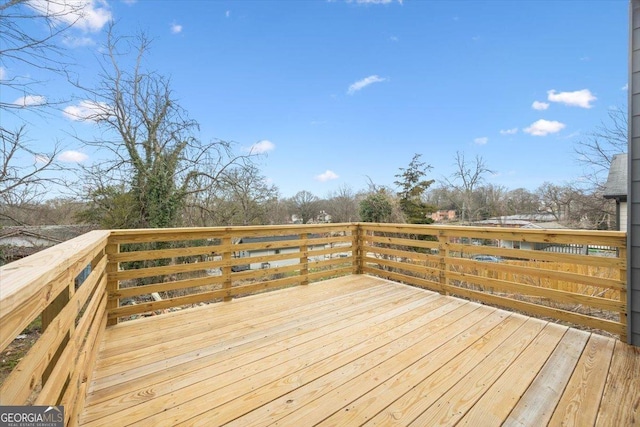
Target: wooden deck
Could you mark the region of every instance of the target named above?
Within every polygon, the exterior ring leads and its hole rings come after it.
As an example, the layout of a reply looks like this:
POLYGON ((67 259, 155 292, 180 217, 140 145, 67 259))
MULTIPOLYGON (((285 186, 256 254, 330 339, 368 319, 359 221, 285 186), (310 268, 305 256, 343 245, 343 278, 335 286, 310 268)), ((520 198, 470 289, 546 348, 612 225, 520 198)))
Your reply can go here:
POLYGON ((574 425, 628 426, 640 423, 640 351, 616 340, 505 311, 368 276, 351 276, 123 323, 106 329, 81 418, 81 426, 172 425, 282 426, 431 425, 507 426, 574 425))

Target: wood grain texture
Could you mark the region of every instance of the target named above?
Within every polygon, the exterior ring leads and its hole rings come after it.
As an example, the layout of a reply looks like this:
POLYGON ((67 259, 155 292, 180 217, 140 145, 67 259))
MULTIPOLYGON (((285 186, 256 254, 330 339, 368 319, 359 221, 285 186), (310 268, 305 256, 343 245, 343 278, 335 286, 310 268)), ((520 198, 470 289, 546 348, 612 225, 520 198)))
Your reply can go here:
POLYGON ((545 425, 549 422, 579 359, 589 337, 588 333, 570 328, 564 336, 537 376, 504 422, 503 426, 518 426, 545 425))
POLYGON ((597 418, 596 425, 617 426, 631 426, 640 425, 640 347, 633 347, 616 340, 610 368, 597 418))
POLYGON ((638 417, 640 353, 614 340, 543 321, 365 275, 350 276, 236 300, 123 323, 106 329, 78 424, 87 426, 138 425, 267 426, 315 425, 332 426, 371 425, 442 425, 497 426, 506 421, 518 425, 562 425, 633 425, 638 417))
POLYGON ((550 421, 550 426, 561 426, 572 425, 579 426, 595 424, 606 381, 615 344, 614 339, 593 334, 590 338, 557 407, 550 421))

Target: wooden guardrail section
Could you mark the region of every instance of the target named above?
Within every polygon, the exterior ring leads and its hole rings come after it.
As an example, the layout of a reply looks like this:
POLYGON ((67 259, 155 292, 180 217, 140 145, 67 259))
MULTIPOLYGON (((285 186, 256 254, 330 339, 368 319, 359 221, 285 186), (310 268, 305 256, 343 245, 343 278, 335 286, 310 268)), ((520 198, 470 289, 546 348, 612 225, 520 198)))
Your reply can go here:
POLYGON ((208 302, 223 301, 272 289, 305 284, 341 275, 366 273, 523 312, 610 332, 626 340, 626 233, 566 230, 560 231, 495 228, 419 226, 396 224, 347 223, 340 224, 94 231, 0 268, 0 351, 4 350, 32 322, 42 321, 42 335, 0 386, 0 405, 63 404, 68 425, 75 425, 82 404, 100 339, 107 324, 208 302))
POLYGON ((31 322, 42 322, 42 331, 40 337, 0 386, 0 405, 65 405, 66 424, 76 417, 78 408, 82 407, 85 396, 85 388, 92 370, 98 344, 106 323, 106 273, 107 259, 105 252, 109 231, 95 231, 9 264, 0 268, 0 351, 5 349, 31 322), (84 281, 75 280, 82 274, 84 281))
POLYGON ((111 324, 123 318, 206 302, 222 300, 272 289, 307 283, 341 275, 354 273, 352 250, 357 225, 341 224, 337 225, 276 226, 251 226, 247 227, 134 230, 112 231, 107 250, 109 254, 108 314, 111 324))
POLYGON ((570 230, 535 230, 469 227, 446 227, 376 224, 361 224, 362 272, 371 274, 445 293, 449 293, 532 315, 547 317, 613 333, 626 340, 626 235, 622 232, 613 232, 570 230))

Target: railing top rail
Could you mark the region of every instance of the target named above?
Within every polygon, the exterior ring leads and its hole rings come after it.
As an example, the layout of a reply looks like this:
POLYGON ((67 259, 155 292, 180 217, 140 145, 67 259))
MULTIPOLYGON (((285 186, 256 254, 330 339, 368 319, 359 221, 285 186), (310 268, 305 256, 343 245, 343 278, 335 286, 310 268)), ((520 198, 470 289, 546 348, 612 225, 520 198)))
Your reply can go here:
POLYGON ((284 235, 300 233, 307 233, 337 231, 343 231, 349 228, 357 226, 357 223, 331 223, 329 224, 305 224, 283 225, 247 226, 203 227, 170 228, 154 229, 111 230, 110 242, 115 243, 129 243, 170 240, 182 239, 189 240, 214 237, 248 237, 262 235, 284 235))
POLYGON ((36 253, 30 256, 10 263, 0 267, 0 311, 2 315, 11 312, 38 293, 39 291, 89 252, 104 247, 110 234, 108 230, 96 230, 36 253))
POLYGON ((426 224, 375 223, 367 223, 361 222, 355 224, 363 226, 370 226, 378 228, 392 227, 399 230, 424 229, 426 228, 439 229, 452 232, 461 232, 466 235, 470 232, 505 233, 509 232, 526 235, 546 234, 572 236, 602 236, 617 237, 621 238, 626 237, 626 231, 600 230, 562 229, 549 228, 549 229, 542 228, 538 229, 511 227, 468 226, 454 225, 426 224))
POLYGON ((194 233, 219 232, 235 232, 240 231, 244 232, 259 231, 261 232, 275 230, 286 230, 293 231, 301 229, 322 229, 333 228, 338 229, 347 226, 353 226, 360 223, 355 222, 349 223, 337 223, 315 224, 292 224, 270 225, 248 225, 204 227, 187 227, 165 228, 129 229, 118 229, 110 230, 111 235, 116 236, 122 236, 154 233, 159 234, 194 233))

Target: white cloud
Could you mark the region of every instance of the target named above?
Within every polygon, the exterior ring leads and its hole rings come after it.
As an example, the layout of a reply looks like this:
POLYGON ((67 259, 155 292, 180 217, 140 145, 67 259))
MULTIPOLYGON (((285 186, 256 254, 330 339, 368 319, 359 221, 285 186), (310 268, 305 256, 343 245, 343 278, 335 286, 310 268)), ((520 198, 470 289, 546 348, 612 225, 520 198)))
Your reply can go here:
POLYGON ((322 182, 326 182, 332 180, 338 179, 339 177, 337 174, 330 170, 326 170, 325 172, 316 176, 315 177, 316 180, 322 182))
POLYGON ((249 148, 250 149, 245 150, 252 154, 263 154, 274 150, 275 148, 275 144, 268 140, 261 140, 254 144, 249 148))
POLYGON ((591 103, 597 99, 590 91, 589 89, 578 90, 580 91, 568 92, 558 92, 555 90, 548 90, 548 100, 552 102, 556 102, 564 104, 570 106, 575 106, 583 108, 590 108, 592 107, 591 103))
POLYGON ((356 92, 374 83, 383 82, 387 80, 386 78, 382 78, 377 75, 371 75, 356 82, 350 85, 347 92, 349 95, 353 95, 356 92))
POLYGON ((8 78, 7 72, 5 68, 0 66, 0 80, 4 80, 8 78))
POLYGON ((183 26, 175 23, 172 23, 170 27, 171 33, 174 34, 178 34, 182 32, 183 28, 183 26))
POLYGON ((562 123, 557 121, 550 121, 542 119, 533 123, 528 127, 524 129, 524 132, 528 133, 534 136, 545 136, 549 134, 556 133, 562 130, 566 125, 562 123))
POLYGON ((231 14, 231 11, 230 10, 226 10, 225 15, 226 18, 229 18, 231 14))
POLYGON ((80 163, 85 161, 88 159, 88 155, 77 151, 72 150, 68 150, 61 153, 58 157, 59 161, 70 163, 80 163))
POLYGON ((488 137, 479 137, 474 139, 474 143, 479 145, 483 145, 487 144, 487 143, 489 139, 488 137))
POLYGON ((628 83, 626 84, 622 87, 621 86, 621 90, 625 91, 628 90, 628 83))
POLYGON ((518 128, 516 128, 518 127, 509 129, 501 130, 498 132, 503 135, 512 135, 517 133, 518 132, 518 128))
POLYGON ((121 0, 126 4, 131 5, 136 3, 138 1, 136 0, 121 0))
POLYGON ((28 95, 21 97, 17 98, 12 104, 21 107, 36 106, 45 104, 47 101, 45 96, 35 95, 28 95))
POLYGON ((532 108, 536 110, 547 110, 550 104, 548 103, 538 101, 534 101, 532 105, 532 108))
POLYGON ((389 39, 394 42, 398 42, 399 40, 400 39, 396 36, 390 36, 390 38, 389 39))
POLYGON ((98 32, 112 19, 112 15, 106 0, 86 0, 64 1, 32 0, 28 0, 27 4, 33 9, 42 14, 50 17, 54 20, 80 29, 87 32, 98 32))
POLYGON ((109 106, 107 104, 96 102, 89 100, 84 100, 75 105, 65 107, 63 111, 64 116, 73 121, 91 121, 96 122, 108 115, 110 110, 109 106))

